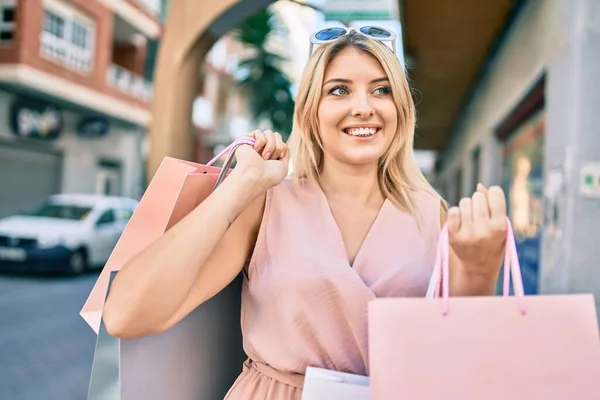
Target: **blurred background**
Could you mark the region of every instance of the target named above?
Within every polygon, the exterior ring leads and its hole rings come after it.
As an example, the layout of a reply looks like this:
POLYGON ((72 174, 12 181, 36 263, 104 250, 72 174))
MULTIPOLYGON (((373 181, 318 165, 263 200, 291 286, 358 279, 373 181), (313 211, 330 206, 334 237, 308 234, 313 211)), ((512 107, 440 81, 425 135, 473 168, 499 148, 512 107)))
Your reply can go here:
POLYGON ((325 27, 374 25, 389 28, 397 33, 396 51, 411 82, 418 111, 415 154, 424 173, 452 205, 473 192, 478 182, 501 185, 507 193, 527 294, 595 292, 599 307, 600 277, 595 251, 600 244, 600 0, 591 0, 185 0, 0 0, 0 400, 86 399, 96 336, 78 313, 160 161, 166 155, 205 163, 233 140, 257 128, 271 128, 289 135, 297 87, 308 55, 310 33, 325 27))

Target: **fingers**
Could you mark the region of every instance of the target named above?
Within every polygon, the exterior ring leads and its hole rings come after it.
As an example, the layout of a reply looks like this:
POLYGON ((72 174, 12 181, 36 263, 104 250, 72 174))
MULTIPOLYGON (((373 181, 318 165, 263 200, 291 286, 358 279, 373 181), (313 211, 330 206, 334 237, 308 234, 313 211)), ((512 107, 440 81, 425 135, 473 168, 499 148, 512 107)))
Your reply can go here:
POLYGON ((472 232, 473 222, 472 200, 469 198, 464 198, 459 201, 460 217, 461 221, 460 232, 468 235, 472 232))
POLYGON ((275 140, 275 149, 271 158, 272 159, 280 159, 285 157, 286 144, 284 142, 282 137, 278 132, 274 132, 275 140))
POLYGON ((484 193, 478 191, 478 192, 474 193, 472 197, 473 219, 476 225, 483 222, 487 221, 490 217, 490 210, 489 210, 487 197, 484 193))
POLYGON ((458 207, 452 207, 448 213, 448 226, 449 232, 456 234, 461 233, 469 235, 477 229, 486 227, 490 217, 490 211, 486 195, 481 192, 477 192, 470 198, 464 198, 460 200, 458 207))
POLYGON ((260 130, 256 130, 248 134, 248 136, 255 139, 254 149, 260 154, 262 154, 262 151, 267 142, 266 138, 262 131, 260 130))
POLYGON ((491 219, 494 226, 505 230, 507 208, 505 195, 502 189, 498 186, 493 186, 489 189, 488 200, 490 211, 491 219))
POLYGON ((267 160, 271 159, 271 155, 272 156, 276 146, 274 133, 270 130, 264 130, 263 133, 266 139, 266 143, 263 149, 262 154, 263 158, 267 160))
POLYGON ((477 185, 477 192, 479 192, 485 194, 487 197, 488 192, 489 192, 488 188, 486 188, 483 184, 479 183, 477 185))
POLYGON ((448 215, 449 243, 455 255, 464 262, 465 268, 475 271, 479 274, 483 272, 496 274, 501 263, 507 235, 506 200, 501 187, 495 186, 487 188, 479 183, 476 191, 472 196, 461 199, 458 206, 449 210, 448 215))
POLYGON ((448 227, 450 232, 456 234, 461 233, 462 235, 469 236, 473 234, 477 236, 484 235, 490 228, 496 231, 504 231, 506 228, 506 201, 503 190, 497 186, 493 186, 488 189, 481 184, 477 184, 477 189, 471 198, 464 198, 460 200, 458 207, 454 207, 449 210, 448 219, 448 227))
POLYGON ((284 158, 287 154, 287 146, 283 140, 282 136, 278 132, 274 132, 270 130, 260 131, 262 130, 255 130, 247 135, 255 139, 254 149, 266 160, 274 160, 284 158))
POLYGON ((448 211, 447 220, 447 224, 449 233, 453 234, 453 235, 458 233, 460 229, 461 222, 460 213, 460 209, 457 207, 451 207, 448 211))

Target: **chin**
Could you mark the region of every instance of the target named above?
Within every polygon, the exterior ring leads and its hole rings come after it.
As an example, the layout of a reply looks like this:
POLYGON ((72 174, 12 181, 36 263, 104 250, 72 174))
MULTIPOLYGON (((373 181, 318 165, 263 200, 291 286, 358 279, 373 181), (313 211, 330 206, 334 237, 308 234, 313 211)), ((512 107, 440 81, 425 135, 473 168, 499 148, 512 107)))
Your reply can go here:
POLYGON ((379 150, 369 151, 364 151, 367 149, 361 149, 362 151, 351 152, 347 152, 343 154, 342 158, 346 163, 354 165, 359 165, 363 166, 372 164, 377 165, 384 152, 379 150))

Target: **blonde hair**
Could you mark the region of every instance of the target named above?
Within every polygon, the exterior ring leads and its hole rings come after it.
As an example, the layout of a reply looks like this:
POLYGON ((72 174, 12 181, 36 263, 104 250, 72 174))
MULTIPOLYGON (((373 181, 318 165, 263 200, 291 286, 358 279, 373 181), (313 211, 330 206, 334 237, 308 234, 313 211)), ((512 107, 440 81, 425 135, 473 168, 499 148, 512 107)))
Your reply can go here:
POLYGON ((359 34, 351 33, 340 38, 334 42, 320 46, 311 56, 304 70, 297 97, 292 131, 289 142, 294 182, 299 185, 303 178, 317 184, 324 157, 323 145, 318 132, 318 110, 326 68, 338 53, 349 46, 370 54, 379 61, 389 80, 392 95, 398 114, 398 129, 391 144, 379 161, 378 166, 378 178, 380 190, 394 205, 409 212, 416 220, 420 230, 423 231, 422 218, 414 197, 414 192, 425 191, 440 199, 443 208, 447 208, 446 203, 425 178, 416 162, 413 151, 415 120, 415 108, 408 82, 399 61, 389 48, 379 41, 359 34))

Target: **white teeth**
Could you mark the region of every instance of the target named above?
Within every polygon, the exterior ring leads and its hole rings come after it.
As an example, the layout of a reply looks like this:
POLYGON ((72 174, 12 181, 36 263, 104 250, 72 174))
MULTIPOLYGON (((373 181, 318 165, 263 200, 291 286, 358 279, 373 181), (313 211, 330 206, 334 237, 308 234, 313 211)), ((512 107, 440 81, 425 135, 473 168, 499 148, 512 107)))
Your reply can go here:
POLYGON ((374 135, 377 131, 379 129, 373 128, 351 128, 353 129, 349 129, 345 130, 346 133, 353 136, 369 136, 374 135))

